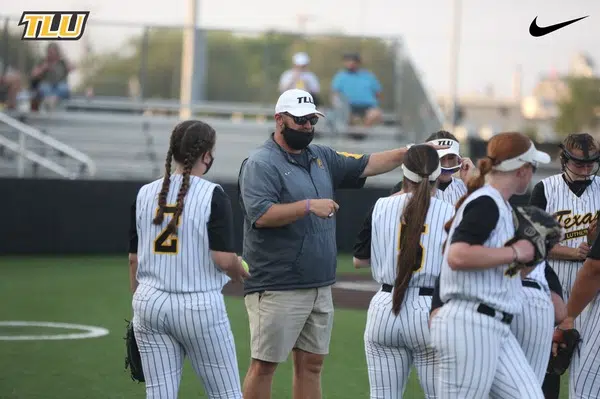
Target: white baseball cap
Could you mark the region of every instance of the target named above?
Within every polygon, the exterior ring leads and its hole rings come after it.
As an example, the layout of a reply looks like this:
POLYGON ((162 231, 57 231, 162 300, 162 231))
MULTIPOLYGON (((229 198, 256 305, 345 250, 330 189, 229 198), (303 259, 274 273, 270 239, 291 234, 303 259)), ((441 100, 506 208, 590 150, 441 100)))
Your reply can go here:
POLYGON ((304 116, 314 114, 325 117, 325 115, 316 109, 312 95, 306 91, 299 89, 291 89, 282 93, 279 98, 275 107, 275 114, 284 113, 288 113, 294 116, 304 116))
POLYGON ((499 171, 512 171, 517 169, 526 163, 530 163, 537 167, 539 163, 547 164, 551 162, 551 156, 545 152, 537 150, 533 142, 531 142, 531 145, 528 150, 524 153, 513 158, 505 160, 494 166, 493 169, 499 171))
POLYGON ((309 64, 310 62, 310 58, 307 54, 303 52, 300 52, 293 55, 293 64, 297 66, 305 66, 309 64))
POLYGON ((449 148, 437 150, 440 159, 445 156, 450 154, 455 155, 460 157, 460 146, 458 142, 454 140, 450 139, 446 139, 442 138, 443 139, 437 139, 429 141, 436 145, 441 146, 445 146, 449 148))

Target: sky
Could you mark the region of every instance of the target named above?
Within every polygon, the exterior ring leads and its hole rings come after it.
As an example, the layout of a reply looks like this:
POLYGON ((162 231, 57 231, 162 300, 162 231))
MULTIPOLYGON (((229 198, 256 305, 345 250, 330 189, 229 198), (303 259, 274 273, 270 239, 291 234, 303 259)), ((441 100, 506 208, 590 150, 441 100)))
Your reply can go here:
MULTIPOLYGON (((523 94, 528 95, 541 76, 551 72, 566 73, 571 59, 577 52, 585 52, 600 64, 600 0, 462 0, 458 59, 457 88, 459 95, 482 94, 490 85, 497 97, 511 96, 513 76, 517 68, 521 69, 523 94), (539 26, 550 25, 588 15, 589 17, 543 37, 535 38, 529 35, 529 25, 536 16, 539 26)), ((336 32, 351 35, 401 37, 427 88, 436 96, 449 94, 451 79, 451 41, 453 25, 453 0, 305 0, 298 2, 279 0, 198 0, 197 23, 203 27, 258 31, 273 29, 299 32, 299 15, 307 16, 305 32, 336 32)), ((144 24, 181 25, 186 23, 190 0, 149 1, 139 0, 24 0, 18 2, 5 0, 0 15, 19 17, 24 10, 91 10, 87 37, 95 48, 117 48, 122 37, 139 32, 144 24), (103 22, 119 22, 120 24, 107 25, 103 22)), ((76 59, 81 53, 82 43, 70 43, 65 46, 67 55, 76 59)), ((370 60, 363 60, 367 68, 370 60)), ((327 55, 310 54, 314 57, 327 55)))

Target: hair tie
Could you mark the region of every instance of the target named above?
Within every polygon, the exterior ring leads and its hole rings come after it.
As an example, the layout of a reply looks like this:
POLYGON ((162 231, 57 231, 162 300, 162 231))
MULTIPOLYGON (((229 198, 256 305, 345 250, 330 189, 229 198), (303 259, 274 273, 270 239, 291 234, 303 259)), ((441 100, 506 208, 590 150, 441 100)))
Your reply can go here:
POLYGON ((490 159, 492 163, 492 165, 495 165, 496 163, 496 158, 489 156, 486 155, 486 158, 490 159))

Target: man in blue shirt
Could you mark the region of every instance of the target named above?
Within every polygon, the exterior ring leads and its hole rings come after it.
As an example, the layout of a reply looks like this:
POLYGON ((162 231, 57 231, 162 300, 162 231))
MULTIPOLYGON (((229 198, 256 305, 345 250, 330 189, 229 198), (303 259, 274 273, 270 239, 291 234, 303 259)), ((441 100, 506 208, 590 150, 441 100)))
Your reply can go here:
POLYGON ((361 118, 365 127, 370 127, 381 121, 382 113, 379 107, 379 101, 381 97, 381 87, 380 83, 374 74, 368 70, 361 67, 361 60, 359 54, 351 53, 343 56, 345 69, 338 71, 334 77, 331 86, 333 95, 339 97, 350 106, 350 110, 351 118, 361 118))

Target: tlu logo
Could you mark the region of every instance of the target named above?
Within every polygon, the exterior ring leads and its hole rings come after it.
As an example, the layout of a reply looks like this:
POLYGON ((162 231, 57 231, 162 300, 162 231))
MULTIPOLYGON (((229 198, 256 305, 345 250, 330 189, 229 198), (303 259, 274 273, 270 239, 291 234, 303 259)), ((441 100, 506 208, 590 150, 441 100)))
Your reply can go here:
POLYGON ((453 145, 452 141, 444 140, 438 140, 438 145, 441 146, 447 146, 449 147, 453 145))
POLYGON ((298 103, 298 104, 307 103, 314 104, 313 101, 312 97, 302 96, 304 97, 297 97, 298 103))
POLYGON ((83 35, 90 12, 88 11, 43 11, 39 12, 33 11, 27 11, 22 13, 18 26, 24 26, 22 40, 79 40, 83 35))

